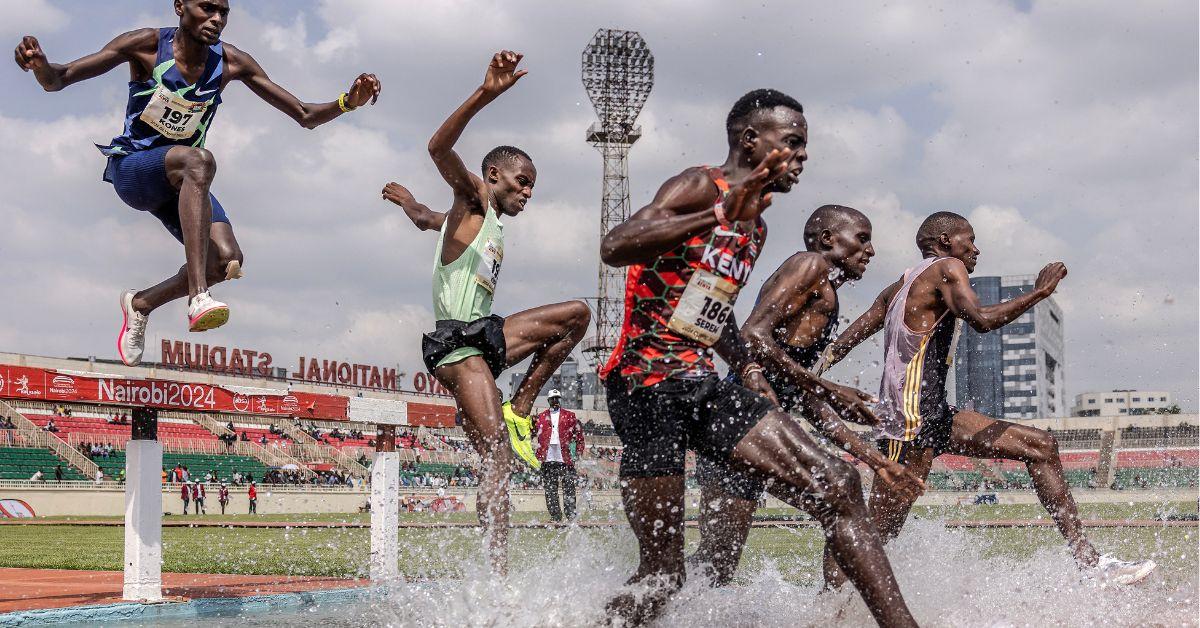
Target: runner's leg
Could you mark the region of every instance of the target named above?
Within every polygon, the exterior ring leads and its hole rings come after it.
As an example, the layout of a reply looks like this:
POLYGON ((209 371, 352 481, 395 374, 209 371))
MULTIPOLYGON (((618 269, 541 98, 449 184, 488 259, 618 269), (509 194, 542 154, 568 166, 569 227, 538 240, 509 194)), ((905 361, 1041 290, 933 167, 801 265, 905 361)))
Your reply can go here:
POLYGON ((501 403, 492 373, 481 356, 472 356, 458 362, 436 368, 433 375, 452 393, 463 416, 463 429, 482 460, 477 497, 477 509, 484 532, 489 562, 497 573, 504 576, 507 572, 507 544, 510 510, 508 483, 513 467, 512 452, 508 443, 508 434, 501 415, 501 403))
POLYGON ((529 416, 533 403, 542 388, 586 333, 590 320, 590 310, 582 301, 570 301, 539 307, 513 314, 505 319, 504 334, 507 349, 506 358, 509 366, 519 363, 532 355, 533 359, 526 374, 511 401, 513 411, 522 416, 529 416))
POLYGON ((742 439, 733 450, 730 461, 732 467, 776 479, 770 492, 791 505, 804 509, 821 523, 834 558, 857 588, 875 619, 881 626, 917 626, 905 603, 863 498, 859 476, 853 465, 825 452, 807 435, 795 419, 778 410, 771 410, 742 439))
POLYGON ((650 589, 643 596, 625 590, 606 605, 608 614, 622 617, 628 625, 637 626, 645 624, 655 618, 671 595, 681 587, 685 579, 684 562, 684 479, 682 475, 660 477, 624 478, 622 482, 622 503, 639 546, 639 568, 626 584, 645 583, 650 589))
POLYGON ((972 411, 960 411, 953 418, 950 442, 951 452, 978 458, 999 458, 1017 460, 1025 463, 1040 501, 1050 514, 1072 551, 1077 562, 1086 567, 1096 566, 1099 554, 1086 537, 1078 515, 1078 511, 1062 468, 1057 441, 1049 432, 1031 427, 994 419, 972 411))
POLYGON ((712 486, 702 486, 699 513, 700 543, 696 550, 689 558, 689 562, 711 567, 710 579, 714 586, 724 586, 730 582, 737 568, 751 525, 753 514, 757 506, 756 502, 731 495, 712 486))
MULTIPOLYGON (((881 538, 882 542, 886 543, 898 536, 916 499, 907 499, 890 491, 882 482, 873 482, 869 506, 873 523, 881 538)), ((906 467, 923 480, 927 479, 934 457, 933 449, 912 449, 905 460, 906 467)), ((827 544, 824 550, 823 570, 826 588, 840 588, 848 580, 834 559, 831 546, 827 544)))
MULTIPOLYGON (((225 222, 213 222, 209 230, 210 236, 207 258, 207 285, 214 285, 225 280, 227 265, 232 261, 237 261, 240 266, 243 262, 243 254, 234 235, 232 226, 225 222)), ((141 313, 147 315, 155 309, 169 302, 189 296, 189 280, 188 267, 186 264, 173 276, 156 285, 139 292, 134 296, 133 305, 141 313)))
POLYGON ((167 176, 172 186, 179 190, 178 212, 184 241, 186 265, 190 297, 207 290, 207 269, 208 237, 212 220, 212 208, 209 196, 210 187, 216 172, 216 162, 211 152, 201 148, 177 146, 170 149, 165 155, 165 167, 167 176))

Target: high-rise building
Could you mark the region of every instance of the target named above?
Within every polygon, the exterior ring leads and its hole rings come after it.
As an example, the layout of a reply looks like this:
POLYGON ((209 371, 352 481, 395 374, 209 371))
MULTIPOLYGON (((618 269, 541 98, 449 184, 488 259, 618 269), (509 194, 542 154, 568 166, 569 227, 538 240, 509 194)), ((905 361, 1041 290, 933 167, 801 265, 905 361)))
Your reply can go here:
MULTIPOLYGON (((997 330, 982 335, 964 324, 955 356, 954 381, 955 404, 961 409, 973 409, 991 417, 1015 419, 1066 416, 1068 409, 1065 388, 1063 312, 1052 297, 1040 302, 1018 318, 997 330)), ((992 304, 1011 299, 1032 290, 1036 279, 1033 275, 972 277, 971 284, 983 304, 992 304)))
POLYGON ((1153 414, 1178 412, 1178 407, 1173 403, 1171 393, 1164 391, 1141 391, 1124 389, 1102 392, 1088 392, 1077 394, 1071 412, 1071 416, 1111 416, 1153 414))

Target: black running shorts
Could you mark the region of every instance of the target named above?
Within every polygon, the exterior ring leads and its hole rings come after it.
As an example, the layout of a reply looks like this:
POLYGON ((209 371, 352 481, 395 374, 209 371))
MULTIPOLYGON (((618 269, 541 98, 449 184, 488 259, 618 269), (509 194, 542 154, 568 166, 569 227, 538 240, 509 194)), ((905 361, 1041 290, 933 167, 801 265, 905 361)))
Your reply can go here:
POLYGON ((958 413, 958 409, 948 404, 943 403, 941 409, 933 415, 923 417, 917 437, 911 441, 904 441, 889 439, 877 439, 877 446, 883 455, 896 462, 907 465, 907 459, 911 451, 919 449, 932 449, 936 457, 950 450, 950 440, 954 416, 958 413))
POLYGON ((726 461, 738 443, 774 406, 769 400, 741 386, 720 379, 715 375, 699 378, 671 378, 649 387, 630 388, 625 378, 613 372, 607 379, 607 400, 612 423, 624 446, 620 467, 620 477, 659 477, 684 475, 686 451, 693 449, 699 456, 726 461))
POLYGON ((422 340, 423 359, 428 371, 432 373, 442 359, 458 349, 469 347, 480 351, 494 378, 498 377, 507 368, 506 345, 503 331, 504 319, 497 315, 492 315, 469 322, 450 320, 437 321, 433 332, 424 334, 422 340))
MULTIPOLYGON (((696 480, 701 487, 715 489, 729 496, 756 502, 765 490, 765 480, 744 472, 732 469, 728 463, 728 459, 719 459, 698 455, 696 462, 696 480)), ((798 387, 779 379, 767 378, 784 411, 793 412, 800 404, 802 393, 798 387)), ((731 376, 729 381, 740 384, 739 378, 731 376)))

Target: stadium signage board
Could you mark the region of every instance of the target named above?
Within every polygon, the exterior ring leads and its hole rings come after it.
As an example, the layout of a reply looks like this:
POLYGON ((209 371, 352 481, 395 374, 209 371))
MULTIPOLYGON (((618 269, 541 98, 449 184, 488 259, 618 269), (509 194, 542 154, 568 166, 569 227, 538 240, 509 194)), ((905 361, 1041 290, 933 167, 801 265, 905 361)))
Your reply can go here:
POLYGON ((259 393, 248 394, 205 383, 183 382, 164 380, 123 378, 11 365, 0 365, 0 397, 33 400, 54 400, 119 405, 133 407, 144 406, 166 409, 298 417, 332 420, 347 420, 349 400, 344 396, 297 392, 287 392, 279 394, 259 393))
MULTIPOLYGON (((164 338, 161 342, 161 364, 186 370, 268 377, 274 377, 274 358, 271 353, 262 350, 194 343, 164 338)), ((300 356, 296 368, 287 376, 294 380, 355 386, 382 390, 399 390, 397 369, 371 365, 300 356)))

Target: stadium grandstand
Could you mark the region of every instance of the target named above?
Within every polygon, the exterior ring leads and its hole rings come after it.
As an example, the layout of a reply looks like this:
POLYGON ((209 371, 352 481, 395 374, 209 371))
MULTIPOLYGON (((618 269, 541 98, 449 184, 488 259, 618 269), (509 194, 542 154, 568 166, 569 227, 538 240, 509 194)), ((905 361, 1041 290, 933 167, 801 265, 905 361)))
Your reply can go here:
MULTIPOLYGON (((0 354, 0 481, 6 497, 21 497, 19 486, 58 485, 73 487, 120 484, 124 480, 125 450, 131 436, 130 413, 137 403, 100 398, 104 391, 121 386, 193 387, 209 407, 166 402, 159 405, 157 438, 163 445, 163 478, 167 486, 184 478, 244 486, 250 482, 315 490, 365 490, 376 449, 377 424, 387 421, 396 425, 396 446, 401 462, 401 488, 414 491, 444 488, 473 488, 479 463, 460 426, 454 425, 454 410, 449 397, 404 390, 382 390, 170 369, 0 354), (213 391, 230 395, 224 406, 213 391)), ((1052 418, 1027 421, 1056 434, 1069 483, 1078 490, 1140 490, 1200 486, 1200 428, 1195 415, 1150 415, 1146 416, 1052 418)), ((1023 465, 1009 461, 991 461, 944 455, 936 460, 928 482, 931 491, 968 493, 1028 489, 1032 483, 1023 465)), ((579 410, 587 441, 579 466, 582 485, 593 491, 615 491, 622 448, 605 412, 579 410)), ((515 489, 538 489, 539 474, 517 472, 512 479, 515 489)))

